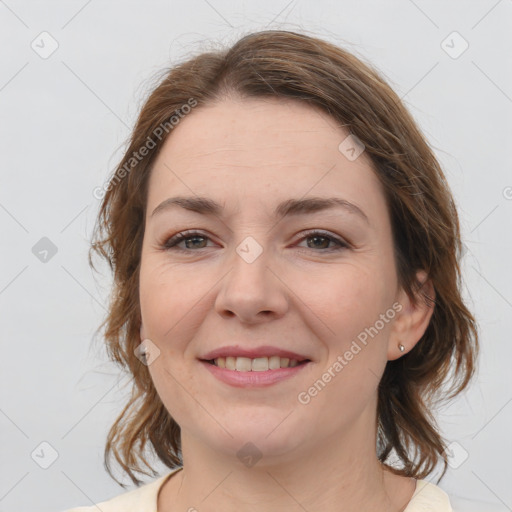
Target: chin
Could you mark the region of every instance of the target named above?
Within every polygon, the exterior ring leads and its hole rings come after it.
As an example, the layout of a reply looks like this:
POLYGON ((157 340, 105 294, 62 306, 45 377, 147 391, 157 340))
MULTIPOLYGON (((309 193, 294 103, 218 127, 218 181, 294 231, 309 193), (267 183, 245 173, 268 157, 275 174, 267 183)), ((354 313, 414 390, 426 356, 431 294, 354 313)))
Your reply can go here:
POLYGON ((209 437, 208 441, 211 445, 231 456, 235 454, 241 461, 247 455, 262 459, 258 464, 276 459, 284 457, 293 452, 305 442, 304 429, 298 430, 289 418, 285 419, 287 414, 281 414, 259 419, 253 416, 253 421, 241 421, 239 416, 236 423, 222 423, 233 438, 223 431, 221 438, 215 433, 209 437))

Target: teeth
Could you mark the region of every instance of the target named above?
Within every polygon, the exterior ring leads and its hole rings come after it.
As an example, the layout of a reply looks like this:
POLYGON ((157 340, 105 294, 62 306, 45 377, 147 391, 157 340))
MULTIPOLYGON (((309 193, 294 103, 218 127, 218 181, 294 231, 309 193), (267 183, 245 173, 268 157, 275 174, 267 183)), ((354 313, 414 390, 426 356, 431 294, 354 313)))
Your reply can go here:
POLYGON ((298 366, 300 361, 278 356, 262 357, 252 359, 245 357, 235 357, 230 356, 226 357, 221 357, 214 359, 214 363, 217 367, 246 372, 251 371, 264 371, 298 366))
POLYGON ((252 366, 251 370, 254 371, 267 371, 269 368, 269 358, 265 357, 260 357, 262 358, 256 358, 251 361, 250 359, 249 361, 251 366, 252 366))
MULTIPOLYGON (((262 358, 264 359, 268 359, 268 369, 279 369, 281 366, 281 358, 278 356, 272 356, 269 358, 262 358)), ((254 367, 253 365, 253 369, 254 371, 254 367)))
POLYGON ((243 357, 237 357, 236 360, 235 365, 235 369, 238 371, 244 371, 246 372, 251 370, 251 359, 243 357))

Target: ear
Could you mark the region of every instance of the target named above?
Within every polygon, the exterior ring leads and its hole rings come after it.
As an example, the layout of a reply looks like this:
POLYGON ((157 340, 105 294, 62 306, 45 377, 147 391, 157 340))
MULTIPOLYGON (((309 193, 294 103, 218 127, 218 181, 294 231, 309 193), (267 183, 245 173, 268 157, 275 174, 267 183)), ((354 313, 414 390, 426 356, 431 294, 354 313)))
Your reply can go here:
POLYGON ((141 321, 140 332, 140 340, 141 342, 146 339, 144 326, 143 325, 141 321))
POLYGON ((397 302, 402 306, 395 318, 391 328, 388 345, 388 360, 395 360, 413 349, 423 335, 428 326, 435 307, 435 292, 433 284, 424 271, 419 271, 416 275, 417 280, 421 283, 421 288, 416 292, 415 301, 410 299, 403 289, 399 291, 397 298, 397 302), (403 351, 399 350, 399 343, 405 347, 403 351))

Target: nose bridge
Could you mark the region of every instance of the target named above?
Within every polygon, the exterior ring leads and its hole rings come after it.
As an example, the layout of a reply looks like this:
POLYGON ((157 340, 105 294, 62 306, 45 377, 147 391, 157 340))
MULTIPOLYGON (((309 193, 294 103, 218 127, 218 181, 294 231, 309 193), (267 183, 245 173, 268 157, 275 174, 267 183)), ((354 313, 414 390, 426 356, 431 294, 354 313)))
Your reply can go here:
POLYGON ((235 315, 245 322, 256 321, 271 314, 275 317, 282 316, 287 308, 288 302, 284 286, 271 270, 273 265, 272 251, 265 248, 252 237, 246 237, 235 249, 229 261, 230 269, 221 282, 221 287, 216 299, 215 308, 219 314, 235 315))

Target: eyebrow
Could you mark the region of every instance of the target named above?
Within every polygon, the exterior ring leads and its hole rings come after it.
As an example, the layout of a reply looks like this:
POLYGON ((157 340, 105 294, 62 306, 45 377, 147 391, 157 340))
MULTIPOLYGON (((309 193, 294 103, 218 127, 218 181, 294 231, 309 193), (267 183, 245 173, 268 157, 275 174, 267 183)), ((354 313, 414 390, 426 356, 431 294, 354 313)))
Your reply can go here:
MULTIPOLYGON (((342 198, 336 197, 309 197, 307 198, 286 200, 278 204, 274 211, 274 216, 278 218, 283 218, 288 216, 309 214, 335 208, 342 208, 349 213, 359 216, 369 224, 368 216, 356 205, 342 198)), ((178 196, 168 198, 158 205, 152 212, 151 217, 157 214, 176 206, 199 214, 217 216, 222 216, 223 206, 211 199, 204 197, 190 197, 178 196)))

